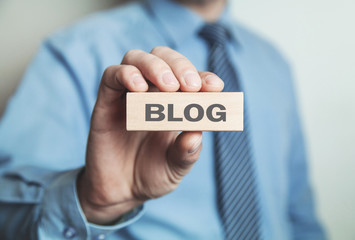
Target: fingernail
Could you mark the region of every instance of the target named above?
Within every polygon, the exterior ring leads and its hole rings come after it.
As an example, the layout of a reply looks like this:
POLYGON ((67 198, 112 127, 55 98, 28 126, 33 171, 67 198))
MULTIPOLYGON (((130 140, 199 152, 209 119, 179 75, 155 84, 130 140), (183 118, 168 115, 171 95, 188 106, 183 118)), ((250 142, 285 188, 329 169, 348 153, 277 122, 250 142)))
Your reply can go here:
POLYGON ((165 72, 162 76, 163 83, 167 85, 173 85, 175 86, 179 84, 176 78, 172 72, 165 72))
POLYGON ((192 154, 198 151, 202 143, 202 137, 200 137, 195 143, 193 147, 187 152, 191 154, 192 154))
POLYGON ((190 71, 190 72, 185 73, 184 75, 184 79, 186 83, 189 87, 200 87, 201 85, 201 80, 199 75, 195 72, 190 71))
POLYGON ((214 75, 207 75, 209 76, 205 77, 205 80, 206 84, 213 86, 219 86, 221 83, 221 79, 218 77, 214 75))
POLYGON ((147 84, 144 78, 141 76, 137 74, 136 76, 135 74, 132 78, 132 81, 134 85, 135 86, 137 87, 146 86, 147 84))

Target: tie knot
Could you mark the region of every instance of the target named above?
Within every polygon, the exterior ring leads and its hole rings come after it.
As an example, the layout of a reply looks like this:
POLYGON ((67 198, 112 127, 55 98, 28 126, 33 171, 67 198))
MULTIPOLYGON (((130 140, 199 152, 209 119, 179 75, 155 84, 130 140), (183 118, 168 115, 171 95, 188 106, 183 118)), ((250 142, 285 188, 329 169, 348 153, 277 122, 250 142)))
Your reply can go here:
POLYGON ((217 44, 219 44, 224 45, 227 41, 229 36, 228 32, 226 28, 220 24, 216 23, 212 23, 214 24, 207 24, 200 30, 199 35, 200 36, 207 41, 210 46, 217 44))

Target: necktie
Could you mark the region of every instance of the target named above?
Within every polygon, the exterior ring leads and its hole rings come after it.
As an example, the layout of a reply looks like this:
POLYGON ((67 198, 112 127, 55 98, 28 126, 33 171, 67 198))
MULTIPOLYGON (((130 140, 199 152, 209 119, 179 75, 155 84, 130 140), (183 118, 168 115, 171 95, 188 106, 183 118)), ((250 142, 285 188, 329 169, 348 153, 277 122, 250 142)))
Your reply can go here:
MULTIPOLYGON (((260 221, 258 199, 256 189, 254 164, 248 136, 249 132, 249 126, 246 112, 244 107, 244 132, 214 132, 215 154, 215 170, 217 186, 217 201, 219 213, 224 227, 225 238, 229 240, 240 239, 260 239, 259 227, 260 221)), ((216 23, 214 24, 206 24, 198 34, 209 44, 209 50, 208 65, 209 71, 216 73, 224 81, 225 85, 224 91, 231 92, 237 92, 241 91, 241 87, 238 81, 236 73, 228 57, 228 52, 226 46, 229 36, 227 30, 221 25, 216 23)))

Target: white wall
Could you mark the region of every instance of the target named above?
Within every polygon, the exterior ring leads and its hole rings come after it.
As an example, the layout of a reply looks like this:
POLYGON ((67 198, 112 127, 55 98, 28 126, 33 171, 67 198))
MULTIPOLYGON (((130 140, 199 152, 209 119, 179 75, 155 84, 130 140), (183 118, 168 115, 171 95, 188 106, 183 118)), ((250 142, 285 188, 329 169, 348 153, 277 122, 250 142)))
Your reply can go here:
POLYGON ((326 226, 331 239, 345 240, 350 239, 355 240, 355 113, 355 0, 238 0, 232 3, 235 16, 277 44, 290 59, 296 76, 300 106, 309 146, 310 161, 312 178, 318 202, 318 209, 321 219, 326 226))
MULTIPOLYGON (((355 0, 236 0, 231 4, 236 17, 277 44, 288 57, 293 65, 299 92, 301 111, 309 145, 311 172, 318 204, 318 211, 332 239, 355 239, 355 145, 355 99, 353 95, 355 88, 355 27, 355 0)), ((115 5, 117 1, 111 0, 54 0, 50 1, 38 0, 0 0, 0 114, 3 109, 6 101, 16 87, 26 66, 41 40, 53 30, 95 10, 103 9, 115 5)))

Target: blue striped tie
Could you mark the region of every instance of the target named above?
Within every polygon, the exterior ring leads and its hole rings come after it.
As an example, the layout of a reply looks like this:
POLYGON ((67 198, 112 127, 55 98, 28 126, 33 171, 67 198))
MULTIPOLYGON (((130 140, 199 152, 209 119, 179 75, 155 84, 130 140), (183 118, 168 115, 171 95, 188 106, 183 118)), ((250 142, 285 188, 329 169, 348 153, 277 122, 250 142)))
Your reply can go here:
MULTIPOLYGON (((244 108, 244 132, 215 132, 214 138, 215 144, 215 170, 217 186, 217 198, 218 208, 224 229, 225 238, 229 240, 240 239, 260 239, 260 215, 258 197, 256 189, 254 163, 249 141, 249 126, 247 116, 244 108)), ((224 80, 225 86, 224 91, 233 92, 237 92, 241 91, 241 87, 238 81, 236 73, 229 59, 226 44, 229 38, 227 30, 221 24, 207 24, 202 29, 199 34, 208 44, 210 48, 209 51, 208 66, 210 71, 215 73, 224 80)))

